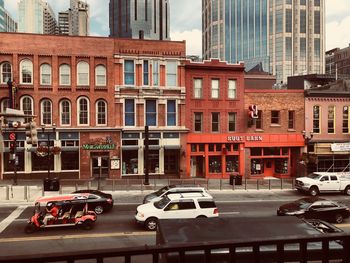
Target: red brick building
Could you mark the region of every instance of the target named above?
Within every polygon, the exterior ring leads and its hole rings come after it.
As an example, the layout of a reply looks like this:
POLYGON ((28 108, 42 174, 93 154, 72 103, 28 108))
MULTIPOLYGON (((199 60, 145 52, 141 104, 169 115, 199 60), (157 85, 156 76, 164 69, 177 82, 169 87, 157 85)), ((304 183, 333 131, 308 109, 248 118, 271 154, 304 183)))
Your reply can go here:
MULTIPOLYGON (((1 112, 9 106, 9 95, 7 82, 9 78, 16 82, 17 92, 15 96, 16 106, 27 114, 36 115, 37 126, 45 126, 45 130, 38 129, 39 146, 47 143, 61 148, 61 153, 50 158, 38 156, 35 149, 26 144, 24 129, 17 129, 17 152, 18 160, 17 169, 19 178, 44 178, 50 165, 51 173, 62 178, 90 178, 99 175, 100 170, 99 161, 103 177, 116 178, 127 176, 140 176, 144 174, 144 126, 150 126, 150 175, 168 175, 180 176, 180 171, 185 169, 180 152, 186 130, 185 125, 185 72, 182 62, 185 55, 185 42, 117 39, 94 37, 78 37, 7 33, 0 33, 0 94, 1 112)), ((1 154, 1 178, 10 178, 13 173, 13 163, 9 162, 8 143, 8 132, 4 132, 5 153, 1 154)))

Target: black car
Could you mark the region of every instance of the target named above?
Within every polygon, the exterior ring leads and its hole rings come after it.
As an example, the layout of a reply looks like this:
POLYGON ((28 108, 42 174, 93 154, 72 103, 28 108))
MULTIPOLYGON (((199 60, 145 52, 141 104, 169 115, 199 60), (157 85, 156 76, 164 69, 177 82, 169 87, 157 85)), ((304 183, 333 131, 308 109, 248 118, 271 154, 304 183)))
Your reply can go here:
POLYGON ((73 192, 74 194, 79 193, 88 193, 88 204, 89 210, 94 210, 96 214, 101 214, 110 210, 113 208, 114 201, 112 196, 111 194, 102 192, 102 191, 90 189, 82 189, 84 190, 80 190, 73 192))
POLYGON ((324 220, 329 222, 342 223, 344 219, 349 217, 350 213, 349 207, 343 204, 333 201, 327 200, 322 198, 314 197, 305 197, 307 198, 302 198, 290 203, 285 204, 279 207, 276 214, 280 216, 285 215, 294 215, 302 218, 311 219, 319 219, 324 220))

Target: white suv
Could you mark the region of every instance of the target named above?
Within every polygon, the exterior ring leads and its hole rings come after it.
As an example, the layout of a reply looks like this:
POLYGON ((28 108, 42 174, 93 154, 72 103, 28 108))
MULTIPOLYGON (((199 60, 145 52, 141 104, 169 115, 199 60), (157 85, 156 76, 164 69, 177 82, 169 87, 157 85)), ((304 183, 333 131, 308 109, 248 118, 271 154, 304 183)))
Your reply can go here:
POLYGON ((156 230, 159 219, 174 219, 197 218, 201 218, 218 217, 219 215, 218 210, 212 197, 212 196, 207 193, 177 193, 175 194, 169 194, 164 196, 161 200, 140 205, 137 207, 137 211, 135 216, 136 222, 144 225, 146 229, 151 230, 156 230))
POLYGON ((195 185, 169 185, 163 187, 156 191, 145 196, 143 200, 143 203, 153 202, 158 201, 164 196, 169 194, 178 193, 207 193, 206 188, 195 185))

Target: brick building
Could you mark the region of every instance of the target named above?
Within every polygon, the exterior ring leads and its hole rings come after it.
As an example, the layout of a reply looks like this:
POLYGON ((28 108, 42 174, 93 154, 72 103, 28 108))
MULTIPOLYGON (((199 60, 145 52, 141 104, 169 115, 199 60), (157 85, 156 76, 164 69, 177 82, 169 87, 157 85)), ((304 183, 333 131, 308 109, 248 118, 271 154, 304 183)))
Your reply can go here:
MULTIPOLYGON (((35 114, 38 126, 45 126, 45 130, 38 129, 39 145, 49 144, 61 147, 61 153, 50 158, 38 156, 35 149, 26 144, 24 129, 17 129, 17 150, 18 162, 17 169, 19 178, 44 178, 49 167, 53 174, 62 178, 90 178, 99 175, 101 169, 98 165, 100 160, 102 176, 110 178, 117 178, 125 176, 138 176, 144 174, 144 127, 148 124, 150 131, 150 175, 170 174, 178 177, 182 166, 180 152, 183 137, 186 132, 184 103, 185 99, 185 76, 182 61, 185 56, 185 42, 180 42, 118 39, 94 37, 78 37, 9 33, 0 33, 0 84, 1 112, 9 106, 9 95, 7 82, 9 78, 16 82, 17 92, 15 96, 16 106, 27 114, 35 114)), ((8 143, 8 133, 4 131, 5 151, 1 156, 1 178, 10 178, 13 173, 13 162, 9 162, 8 143)))

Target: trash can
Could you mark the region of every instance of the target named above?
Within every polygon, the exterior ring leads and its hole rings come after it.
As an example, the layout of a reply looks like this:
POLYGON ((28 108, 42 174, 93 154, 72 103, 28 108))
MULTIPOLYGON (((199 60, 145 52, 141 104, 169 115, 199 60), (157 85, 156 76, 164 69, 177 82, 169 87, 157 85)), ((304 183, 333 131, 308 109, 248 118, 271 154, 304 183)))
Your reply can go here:
POLYGON ((43 183, 44 187, 44 191, 59 191, 60 183, 59 184, 59 179, 57 178, 49 179, 51 178, 45 178, 43 183))
POLYGON ((235 182, 235 185, 242 185, 242 176, 238 174, 236 175, 237 174, 234 174, 230 175, 230 177, 229 181, 230 185, 233 185, 233 182, 235 182))

